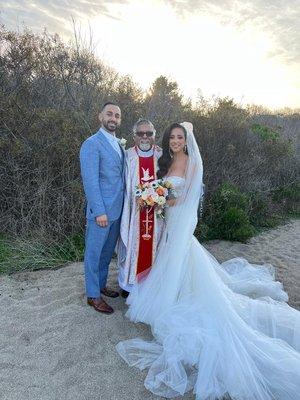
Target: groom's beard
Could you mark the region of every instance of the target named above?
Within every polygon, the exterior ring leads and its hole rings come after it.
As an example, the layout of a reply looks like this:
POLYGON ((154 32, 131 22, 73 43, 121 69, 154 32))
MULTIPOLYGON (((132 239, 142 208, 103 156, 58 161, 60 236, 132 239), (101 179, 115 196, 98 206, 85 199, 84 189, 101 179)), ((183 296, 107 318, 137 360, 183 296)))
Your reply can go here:
POLYGON ((110 122, 102 122, 103 126, 104 126, 105 130, 111 133, 115 133, 117 126, 117 124, 110 122))
POLYGON ((145 152, 150 150, 152 147, 153 146, 149 143, 140 143, 139 146, 138 146, 141 151, 145 151, 145 152))

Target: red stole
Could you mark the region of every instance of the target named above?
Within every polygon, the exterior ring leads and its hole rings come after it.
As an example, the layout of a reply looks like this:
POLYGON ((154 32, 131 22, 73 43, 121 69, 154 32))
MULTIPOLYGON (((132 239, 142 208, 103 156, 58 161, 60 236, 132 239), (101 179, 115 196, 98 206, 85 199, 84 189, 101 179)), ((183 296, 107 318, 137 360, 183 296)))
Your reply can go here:
MULTIPOLYGON (((154 207, 145 207, 139 210, 139 243, 136 274, 137 274, 137 281, 144 277, 144 275, 147 275, 147 271, 151 268, 153 261, 154 230, 155 218, 155 214, 154 207)), ((154 155, 150 157, 139 157, 139 165, 138 169, 139 173, 139 183, 143 184, 147 182, 151 182, 156 179, 155 170, 155 160, 154 155)))

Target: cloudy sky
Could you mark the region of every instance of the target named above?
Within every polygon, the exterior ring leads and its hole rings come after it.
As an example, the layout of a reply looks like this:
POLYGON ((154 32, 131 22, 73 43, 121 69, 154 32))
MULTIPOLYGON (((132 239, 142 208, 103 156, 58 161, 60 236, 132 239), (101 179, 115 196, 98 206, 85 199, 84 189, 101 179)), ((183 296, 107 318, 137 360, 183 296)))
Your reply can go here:
POLYGON ((45 27, 50 31, 60 33, 66 40, 73 35, 72 17, 83 35, 88 35, 91 30, 97 54, 109 64, 122 73, 129 74, 144 88, 148 88, 155 78, 162 74, 176 80, 186 96, 196 99, 199 92, 206 97, 214 95, 229 96, 244 104, 249 103, 261 104, 271 108, 292 107, 300 107, 300 0, 138 0, 109 1, 95 0, 0 0, 0 22, 13 29, 21 29, 24 25, 37 32, 45 27))

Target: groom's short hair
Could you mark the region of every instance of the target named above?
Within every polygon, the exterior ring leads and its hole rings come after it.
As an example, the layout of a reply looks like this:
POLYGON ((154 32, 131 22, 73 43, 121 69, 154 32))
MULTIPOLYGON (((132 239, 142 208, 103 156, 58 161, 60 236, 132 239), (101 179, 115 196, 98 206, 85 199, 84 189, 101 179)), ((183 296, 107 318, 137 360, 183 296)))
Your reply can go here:
POLYGON ((102 112, 106 106, 111 105, 119 107, 120 106, 116 103, 111 101, 106 102, 103 106, 102 105, 101 112, 102 112))

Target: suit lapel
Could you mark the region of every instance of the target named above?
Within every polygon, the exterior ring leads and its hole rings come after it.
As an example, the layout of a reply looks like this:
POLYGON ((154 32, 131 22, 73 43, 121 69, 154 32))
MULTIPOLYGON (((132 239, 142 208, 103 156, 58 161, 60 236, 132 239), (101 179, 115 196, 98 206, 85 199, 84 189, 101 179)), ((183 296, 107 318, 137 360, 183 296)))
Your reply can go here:
POLYGON ((119 144, 120 149, 121 147, 122 157, 122 161, 121 159, 122 163, 123 164, 124 164, 125 156, 125 149, 123 148, 124 147, 119 144))
POLYGON ((122 152, 122 175, 124 182, 125 180, 125 169, 126 157, 126 153, 124 147, 119 144, 121 148, 122 152))
POLYGON ((102 143, 103 143, 105 151, 111 156, 120 167, 122 170, 122 161, 120 157, 116 151, 112 146, 103 133, 99 130, 98 132, 98 136, 102 143))

